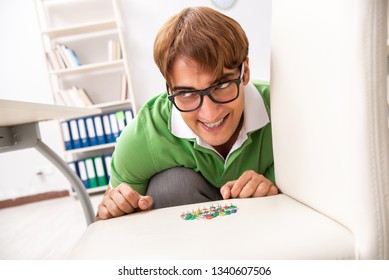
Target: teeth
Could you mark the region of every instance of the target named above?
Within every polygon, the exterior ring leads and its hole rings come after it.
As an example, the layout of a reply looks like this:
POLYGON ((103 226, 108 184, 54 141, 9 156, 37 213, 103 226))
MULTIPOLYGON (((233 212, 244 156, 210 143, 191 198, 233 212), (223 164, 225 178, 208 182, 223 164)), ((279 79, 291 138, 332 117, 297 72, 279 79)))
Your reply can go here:
POLYGON ((219 121, 215 123, 204 123, 204 125, 210 128, 214 128, 220 125, 224 120, 224 118, 219 121))

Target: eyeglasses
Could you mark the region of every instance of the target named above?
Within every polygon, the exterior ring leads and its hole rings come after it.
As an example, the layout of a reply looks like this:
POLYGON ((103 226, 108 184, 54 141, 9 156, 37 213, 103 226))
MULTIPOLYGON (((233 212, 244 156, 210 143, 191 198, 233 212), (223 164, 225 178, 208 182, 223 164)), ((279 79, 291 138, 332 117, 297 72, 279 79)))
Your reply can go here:
MULTIPOLYGON (((225 81, 212 85, 206 89, 200 90, 181 91, 177 93, 173 93, 168 96, 168 98, 175 106, 179 111, 184 112, 191 112, 196 110, 201 107, 203 102, 204 96, 208 96, 214 102, 220 104, 225 104, 231 102, 235 100, 239 97, 239 87, 243 76, 244 70, 244 63, 241 64, 240 74, 238 78, 225 81)), ((169 88, 167 84, 167 91, 169 94, 169 88)))

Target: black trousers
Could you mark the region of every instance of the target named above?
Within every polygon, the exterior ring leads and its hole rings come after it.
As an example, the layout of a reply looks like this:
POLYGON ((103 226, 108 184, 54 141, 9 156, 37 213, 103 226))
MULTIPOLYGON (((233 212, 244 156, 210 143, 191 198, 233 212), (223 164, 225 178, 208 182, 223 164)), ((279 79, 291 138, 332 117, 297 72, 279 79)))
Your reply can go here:
POLYGON ((213 186, 207 181, 205 179, 201 174, 197 173, 191 169, 180 167, 176 167, 174 168, 168 169, 154 175, 149 182, 148 189, 146 194, 152 196, 154 200, 154 209, 188 204, 212 201, 223 199, 220 193, 220 189, 213 186))

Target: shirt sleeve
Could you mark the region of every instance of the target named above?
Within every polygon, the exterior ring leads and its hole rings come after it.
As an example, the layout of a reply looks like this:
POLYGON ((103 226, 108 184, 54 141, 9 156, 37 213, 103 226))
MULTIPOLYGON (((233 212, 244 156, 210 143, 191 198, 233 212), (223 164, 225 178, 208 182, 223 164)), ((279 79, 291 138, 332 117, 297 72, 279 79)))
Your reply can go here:
POLYGON ((151 143, 149 135, 141 118, 133 120, 123 131, 117 141, 111 162, 111 175, 110 182, 111 186, 115 188, 121 183, 125 183, 130 185, 134 189, 142 195, 146 193, 148 183, 151 177, 156 173, 151 143))

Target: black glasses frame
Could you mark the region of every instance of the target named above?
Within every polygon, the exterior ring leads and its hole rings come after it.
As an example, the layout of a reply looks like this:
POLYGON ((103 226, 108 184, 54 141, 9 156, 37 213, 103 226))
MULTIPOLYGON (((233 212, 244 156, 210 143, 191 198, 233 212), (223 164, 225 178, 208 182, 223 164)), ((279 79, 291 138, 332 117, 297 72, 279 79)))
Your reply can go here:
MULTIPOLYGON (((201 90, 192 90, 168 95, 168 99, 172 102, 177 109, 182 112, 192 112, 196 110, 202 106, 203 102, 204 96, 208 96, 214 103, 220 104, 224 104, 229 103, 235 100, 239 97, 240 93, 240 89, 239 87, 243 77, 244 68, 244 64, 243 62, 240 68, 240 74, 238 78, 233 79, 229 80, 219 83, 214 84, 205 89, 201 90), (235 83, 237 87, 237 95, 233 98, 230 100, 226 101, 222 101, 222 102, 217 100, 212 96, 211 91, 217 85, 224 83, 235 83), (200 100, 199 104, 196 108, 189 110, 183 110, 179 108, 175 102, 175 97, 178 96, 190 93, 192 93, 195 92, 199 94, 200 96, 200 100)), ((166 85, 167 91, 169 94, 169 88, 167 82, 166 85)))

